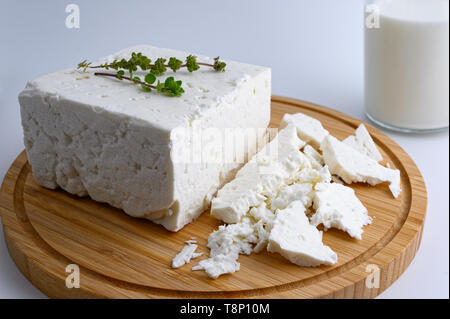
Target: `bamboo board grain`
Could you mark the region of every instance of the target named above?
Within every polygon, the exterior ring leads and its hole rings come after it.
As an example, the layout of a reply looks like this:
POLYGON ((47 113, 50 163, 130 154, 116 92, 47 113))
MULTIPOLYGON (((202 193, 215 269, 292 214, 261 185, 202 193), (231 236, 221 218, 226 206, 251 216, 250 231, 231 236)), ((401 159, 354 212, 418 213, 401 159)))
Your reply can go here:
MULTIPOLYGON (((297 267, 278 255, 265 252, 248 256, 240 256, 241 270, 232 275, 226 275, 214 280, 209 279, 204 272, 190 270, 197 260, 176 270, 170 268, 171 259, 183 246, 184 241, 195 235, 199 243, 199 250, 207 254, 207 237, 220 223, 206 212, 200 218, 177 233, 172 233, 148 221, 131 218, 119 210, 86 198, 79 198, 60 190, 49 190, 36 185, 25 152, 19 155, 5 176, 0 193, 0 209, 6 242, 11 256, 21 271, 33 284, 50 297, 59 298, 316 298, 373 298, 391 285, 409 265, 419 247, 426 213, 427 194, 423 179, 415 164, 402 148, 380 131, 367 125, 386 162, 401 171, 402 194, 397 200, 392 197, 386 184, 373 187, 362 184, 351 185, 374 219, 372 224, 365 227, 362 241, 352 239, 343 232, 332 230, 324 233, 324 242, 337 252, 340 261, 335 265, 313 268, 297 267), (80 269, 80 288, 66 288, 66 266, 76 263, 80 269), (366 279, 372 272, 373 265, 379 268, 379 287, 366 286, 366 279)), ((354 132, 360 121, 325 107, 289 98, 272 96, 272 127, 277 127, 284 113, 303 112, 316 118, 337 138, 342 139, 354 132)))

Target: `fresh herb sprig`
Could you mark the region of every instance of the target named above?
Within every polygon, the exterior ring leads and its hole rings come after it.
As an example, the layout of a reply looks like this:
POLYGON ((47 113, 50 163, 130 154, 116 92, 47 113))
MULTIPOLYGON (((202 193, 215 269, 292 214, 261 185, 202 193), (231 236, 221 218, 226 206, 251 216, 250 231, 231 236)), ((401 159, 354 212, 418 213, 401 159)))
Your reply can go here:
POLYGON ((92 63, 85 60, 78 64, 78 68, 81 68, 85 70, 88 68, 103 68, 107 69, 111 68, 116 70, 121 69, 125 69, 132 73, 139 68, 144 71, 148 70, 155 75, 161 75, 165 73, 168 68, 175 72, 180 69, 186 67, 189 72, 197 71, 202 66, 207 66, 212 68, 217 71, 221 72, 225 72, 226 62, 220 61, 220 57, 216 57, 213 64, 201 62, 197 62, 197 57, 193 55, 186 56, 185 63, 174 57, 170 57, 168 61, 164 58, 158 58, 151 64, 152 60, 140 53, 133 52, 129 61, 123 58, 120 60, 117 59, 110 63, 106 63, 94 66, 92 66, 92 63))
POLYGON ((133 52, 130 59, 127 60, 123 58, 120 60, 117 59, 110 63, 106 63, 94 66, 92 66, 92 63, 85 60, 78 64, 78 69, 82 69, 85 71, 89 68, 103 68, 107 70, 112 69, 117 70, 116 74, 100 72, 95 73, 93 75, 114 77, 120 80, 125 79, 141 85, 145 91, 151 91, 151 89, 155 89, 162 93, 171 96, 180 96, 184 91, 181 86, 182 81, 175 81, 174 77, 169 77, 163 82, 158 81, 157 85, 152 85, 156 80, 156 76, 163 75, 169 68, 174 72, 180 69, 186 67, 189 72, 197 71, 202 66, 208 66, 219 72, 225 72, 226 62, 220 61, 220 57, 216 57, 213 64, 198 62, 196 56, 192 55, 187 56, 184 62, 174 57, 170 57, 168 61, 164 58, 158 58, 152 63, 151 59, 140 53, 133 52), (138 77, 134 77, 133 74, 139 68, 143 71, 149 71, 145 78, 144 82, 138 77), (129 76, 125 76, 124 70, 128 70, 129 76))

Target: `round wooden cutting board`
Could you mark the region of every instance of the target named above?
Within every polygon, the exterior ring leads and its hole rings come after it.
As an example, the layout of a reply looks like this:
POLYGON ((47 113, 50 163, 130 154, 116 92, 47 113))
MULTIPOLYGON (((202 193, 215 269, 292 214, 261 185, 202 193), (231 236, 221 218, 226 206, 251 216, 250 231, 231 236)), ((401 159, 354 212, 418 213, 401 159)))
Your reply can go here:
MULTIPOLYGON (((402 148, 380 131, 367 124, 368 129, 384 158, 384 162, 401 171, 402 194, 395 200, 386 185, 370 186, 363 184, 351 185, 373 218, 373 223, 365 227, 362 241, 352 239, 345 233, 334 229, 324 232, 324 242, 338 254, 339 260, 336 265, 311 268, 296 266, 278 255, 265 252, 240 257, 241 270, 231 275, 224 275, 213 281, 202 271, 191 271, 191 267, 208 255, 207 236, 221 224, 207 212, 177 233, 172 233, 149 221, 132 218, 119 210, 86 198, 79 198, 60 190, 48 190, 35 184, 25 152, 21 153, 7 173, 0 192, 0 209, 6 242, 12 258, 22 272, 33 284, 50 297, 79 298, 306 298, 322 297, 331 298, 370 298, 376 296, 394 282, 409 265, 419 247, 425 218, 427 197, 425 185, 418 168, 402 148), (171 269, 171 260, 191 237, 196 237, 203 256, 178 269, 171 269), (74 269, 66 266, 75 264, 79 267, 80 288, 66 288, 66 278, 74 269)), ((360 121, 328 108, 292 99, 274 96, 272 100, 272 127, 277 127, 284 113, 302 112, 320 120, 333 136, 342 139, 354 133, 360 121)))

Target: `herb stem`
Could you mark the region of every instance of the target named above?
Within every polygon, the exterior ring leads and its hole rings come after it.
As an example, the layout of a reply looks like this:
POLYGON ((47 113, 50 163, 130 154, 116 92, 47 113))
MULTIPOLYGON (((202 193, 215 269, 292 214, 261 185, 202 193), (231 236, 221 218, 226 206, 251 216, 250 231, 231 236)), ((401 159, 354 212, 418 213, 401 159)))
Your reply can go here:
MULTIPOLYGON (((201 62, 197 62, 198 65, 201 65, 210 67, 214 67, 214 65, 212 64, 201 62)), ((88 68, 103 68, 106 66, 102 65, 99 65, 95 66, 88 66, 88 68)), ((148 69, 156 65, 154 64, 148 64, 148 69)), ((169 68, 171 67, 167 64, 164 64, 164 67, 169 68)), ((186 64, 181 64, 180 67, 185 67, 188 65, 186 64)), ((110 64, 107 66, 111 67, 111 64, 110 64)))
POLYGON ((120 76, 119 76, 116 74, 111 73, 95 72, 94 75, 98 76, 102 76, 113 77, 119 79, 125 79, 132 82, 137 83, 142 85, 153 89, 157 89, 158 88, 154 85, 149 84, 145 82, 136 79, 132 79, 129 77, 124 75, 120 76))

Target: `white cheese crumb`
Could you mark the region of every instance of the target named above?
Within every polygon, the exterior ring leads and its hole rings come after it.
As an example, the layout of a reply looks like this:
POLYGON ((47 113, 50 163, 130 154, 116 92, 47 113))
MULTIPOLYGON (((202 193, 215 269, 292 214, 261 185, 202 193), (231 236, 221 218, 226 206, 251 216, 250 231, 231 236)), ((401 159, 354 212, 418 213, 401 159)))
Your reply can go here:
POLYGON ((279 195, 271 200, 271 209, 284 209, 292 202, 296 200, 300 200, 305 207, 308 208, 312 205, 313 197, 314 197, 313 184, 309 183, 298 183, 300 184, 287 185, 281 188, 279 195))
POLYGON ((307 167, 297 172, 290 180, 291 183, 312 183, 314 184, 322 182, 330 182, 331 180, 331 174, 327 165, 326 165, 319 169, 316 169, 307 167))
POLYGON ((307 145, 303 148, 303 152, 306 156, 311 162, 312 163, 312 167, 316 169, 320 169, 324 164, 323 158, 321 154, 315 150, 312 146, 308 145, 307 145))
POLYGON ((363 232, 362 227, 371 223, 371 219, 368 215, 368 211, 356 196, 354 190, 349 187, 335 183, 321 183, 316 185, 315 189, 314 206, 316 212, 311 218, 311 223, 315 226, 322 224, 326 230, 330 228, 336 228, 346 232, 352 237, 360 239, 363 232))
POLYGON ((373 159, 378 162, 379 162, 383 159, 377 147, 364 124, 360 124, 358 128, 357 128, 355 132, 355 136, 349 136, 342 142, 367 156, 373 159))
POLYGON ((322 264, 328 265, 332 265, 336 263, 338 259, 336 253, 327 246, 322 243, 322 233, 315 226, 311 225, 305 213, 305 208, 300 201, 293 201, 286 209, 278 211, 273 228, 270 234, 267 250, 270 252, 275 252, 280 254, 291 262, 300 266, 306 266, 311 267, 318 266, 322 264))
POLYGON ((301 139, 315 148, 319 148, 323 140, 330 133, 325 129, 324 129, 320 121, 317 120, 302 113, 297 113, 295 114, 286 114, 284 115, 280 124, 280 128, 284 128, 286 126, 290 124, 295 126, 297 130, 297 133, 301 139))
POLYGON ((252 221, 248 217, 244 217, 240 223, 227 225, 222 225, 218 227, 220 228, 209 235, 208 242, 208 246, 210 249, 210 258, 200 261, 201 262, 191 270, 205 270, 208 275, 212 278, 216 278, 221 275, 228 273, 233 273, 239 269, 240 265, 237 261, 239 254, 245 254, 249 255, 253 250, 253 244, 258 243, 258 238, 252 225, 252 221))
POLYGON ((240 264, 241 263, 237 262, 238 254, 226 255, 221 254, 204 260, 200 261, 199 265, 193 267, 192 269, 193 271, 200 270, 205 270, 209 277, 215 279, 224 274, 229 273, 234 273, 240 269, 240 264))
POLYGON ((190 262, 190 260, 198 257, 202 255, 202 253, 195 253, 195 249, 196 250, 198 246, 195 244, 189 244, 184 246, 182 250, 173 258, 172 263, 172 268, 178 268, 184 265, 185 264, 190 262))
POLYGON ((197 241, 195 237, 191 237, 191 239, 185 241, 184 243, 189 244, 196 244, 197 242, 197 241))
POLYGON ((211 250, 209 255, 214 256, 221 254, 226 255, 236 252, 240 254, 245 254, 249 255, 252 251, 252 245, 258 241, 253 229, 251 220, 247 217, 244 217, 240 223, 219 226, 218 230, 211 233, 208 239, 208 246, 211 250))
POLYGON ((334 175, 331 176, 331 180, 334 184, 335 183, 343 185, 344 183, 338 176, 334 175))
POLYGON ((390 183, 389 187, 394 197, 397 198, 401 191, 400 186, 400 171, 387 168, 379 164, 374 160, 350 147, 344 143, 329 135, 324 140, 321 146, 325 163, 328 165, 331 173, 337 175, 347 183, 360 182, 365 182, 371 185, 376 185, 385 182, 389 182, 390 183))
POLYGON ((261 251, 266 248, 271 229, 272 229, 275 216, 274 212, 270 209, 268 209, 266 204, 264 203, 259 206, 252 208, 248 214, 257 222, 253 224, 254 231, 257 237, 257 241, 253 251, 257 253, 261 251))

